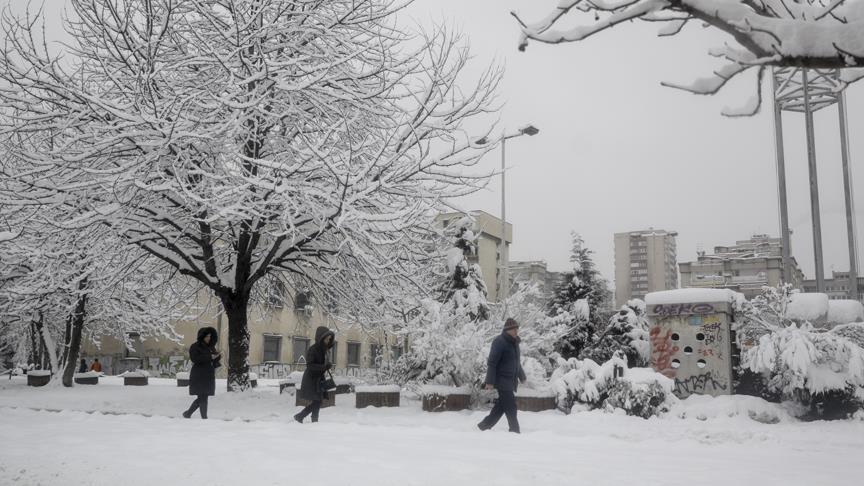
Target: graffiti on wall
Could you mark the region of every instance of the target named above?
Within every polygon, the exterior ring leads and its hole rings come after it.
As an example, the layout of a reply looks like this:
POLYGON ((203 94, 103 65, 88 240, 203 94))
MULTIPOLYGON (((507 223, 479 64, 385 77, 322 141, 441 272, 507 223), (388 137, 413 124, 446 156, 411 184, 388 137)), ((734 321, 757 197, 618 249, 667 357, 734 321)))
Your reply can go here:
POLYGON ((679 396, 694 394, 702 394, 714 392, 727 392, 729 387, 728 382, 714 376, 713 372, 707 372, 698 375, 694 375, 684 379, 675 379, 675 384, 674 393, 679 396))
POLYGON ((150 358, 150 367, 151 373, 155 373, 162 377, 169 377, 173 378, 178 372, 188 371, 191 367, 191 362, 183 356, 169 356, 171 357, 150 358))
POLYGON ((652 367, 658 372, 666 376, 671 378, 675 376, 676 370, 671 367, 673 354, 678 351, 678 347, 673 344, 671 338, 672 334, 672 330, 667 330, 664 334, 660 326, 655 326, 650 330, 651 352, 652 367))
POLYGON ((695 304, 662 304, 654 305, 652 309, 653 314, 660 316, 676 316, 690 314, 708 314, 716 312, 712 304, 704 303, 697 303, 695 304))

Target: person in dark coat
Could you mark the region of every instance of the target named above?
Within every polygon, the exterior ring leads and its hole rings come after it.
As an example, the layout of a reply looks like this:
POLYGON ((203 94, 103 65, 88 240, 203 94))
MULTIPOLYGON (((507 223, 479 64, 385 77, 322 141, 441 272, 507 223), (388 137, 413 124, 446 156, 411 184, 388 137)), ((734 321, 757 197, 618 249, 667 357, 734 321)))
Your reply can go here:
POLYGON ((200 410, 201 419, 207 419, 208 403, 208 397, 215 395, 215 370, 221 366, 221 356, 216 346, 218 342, 218 333, 212 326, 199 329, 196 342, 191 345, 189 351, 190 360, 193 364, 189 375, 189 394, 196 396, 189 409, 183 412, 182 416, 189 419, 195 411, 200 410))
POLYGON ((88 367, 87 366, 86 361, 83 357, 80 362, 78 373, 84 373, 88 371, 88 367))
POLYGON ((322 401, 328 397, 327 391, 323 389, 323 383, 325 379, 325 372, 331 369, 332 365, 327 358, 327 351, 334 345, 335 333, 323 325, 316 329, 315 342, 305 353, 306 366, 301 383, 301 388, 297 392, 299 397, 312 402, 300 412, 293 417, 300 424, 310 413, 312 422, 317 422, 322 401))
POLYGON ((491 412, 476 426, 483 431, 493 428, 503 415, 506 415, 510 432, 519 433, 520 429, 517 417, 517 409, 515 395, 518 385, 518 380, 524 383, 526 377, 521 365, 518 330, 520 324, 514 319, 508 318, 505 323, 503 332, 493 340, 488 359, 488 369, 485 384, 486 389, 496 388, 498 392, 498 399, 491 412))

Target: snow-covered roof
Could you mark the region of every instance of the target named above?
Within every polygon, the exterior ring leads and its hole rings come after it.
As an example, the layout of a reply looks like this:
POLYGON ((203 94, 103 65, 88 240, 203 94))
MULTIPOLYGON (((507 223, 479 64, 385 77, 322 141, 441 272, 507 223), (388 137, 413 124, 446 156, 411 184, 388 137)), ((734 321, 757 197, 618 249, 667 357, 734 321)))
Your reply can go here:
POLYGON ((790 296, 790 302, 787 307, 786 312, 786 317, 795 320, 814 322, 822 320, 827 317, 829 310, 829 298, 827 294, 819 293, 797 293, 790 296))
POLYGON ((727 302, 731 303, 739 301, 743 296, 738 293, 728 289, 716 289, 688 288, 654 292, 650 293, 646 295, 646 304, 650 306, 657 305, 707 303, 727 302))

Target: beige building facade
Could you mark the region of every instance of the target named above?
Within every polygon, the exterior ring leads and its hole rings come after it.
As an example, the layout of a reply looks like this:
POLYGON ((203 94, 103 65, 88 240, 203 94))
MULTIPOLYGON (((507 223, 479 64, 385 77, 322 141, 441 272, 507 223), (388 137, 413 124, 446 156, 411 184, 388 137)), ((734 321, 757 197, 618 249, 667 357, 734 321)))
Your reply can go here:
POLYGON ((623 306, 631 299, 644 299, 648 293, 678 288, 678 281, 676 232, 652 229, 614 234, 615 260, 615 298, 616 308, 623 306))
MULTIPOLYGON (((710 255, 700 252, 696 262, 680 262, 681 287, 686 288, 717 288, 734 290, 743 294, 749 299, 759 295, 763 286, 778 286, 783 282, 782 241, 778 238, 772 238, 767 235, 755 235, 748 240, 740 240, 731 246, 718 246, 714 248, 714 253, 710 255)), ((803 273, 793 257, 791 262, 792 272, 792 284, 794 288, 801 289, 804 283, 803 273)))
POLYGON ((512 242, 512 226, 509 222, 502 228, 502 220, 483 211, 476 210, 467 214, 459 212, 445 213, 438 216, 437 221, 445 228, 469 215, 474 221, 474 229, 477 250, 476 254, 468 257, 469 263, 477 263, 480 267, 487 290, 487 301, 498 303, 503 283, 503 272, 509 263, 509 247, 512 242))
MULTIPOLYGON (((331 359, 338 374, 355 374, 365 369, 376 369, 395 361, 402 353, 404 348, 396 337, 379 331, 368 331, 358 324, 346 324, 333 318, 301 295, 296 295, 292 305, 255 307, 250 310, 249 321, 250 344, 249 361, 251 371, 258 373, 260 377, 279 378, 286 376, 291 372, 305 369, 305 351, 313 343, 316 327, 324 325, 336 332, 336 344, 331 351, 331 359)), ((82 356, 89 363, 97 357, 103 365, 103 371, 109 374, 116 374, 135 369, 146 369, 154 376, 173 376, 176 372, 188 370, 191 365, 188 360, 188 348, 196 339, 198 329, 209 326, 215 328, 219 334, 219 347, 223 355, 223 364, 228 362, 228 319, 219 312, 219 305, 205 296, 201 296, 200 304, 208 309, 195 319, 175 322, 174 329, 183 338, 179 344, 167 339, 142 338, 134 333, 129 334, 130 348, 121 339, 107 336, 100 338, 100 346, 89 342, 83 345, 82 356)), ((227 369, 224 365, 219 371, 219 376, 224 377, 227 369)))
POLYGON ((508 275, 510 282, 511 289, 516 288, 515 286, 523 283, 536 285, 540 291, 542 298, 536 303, 540 305, 545 306, 553 294, 556 286, 562 281, 564 276, 563 272, 559 272, 549 271, 545 261, 517 261, 509 263, 508 275))

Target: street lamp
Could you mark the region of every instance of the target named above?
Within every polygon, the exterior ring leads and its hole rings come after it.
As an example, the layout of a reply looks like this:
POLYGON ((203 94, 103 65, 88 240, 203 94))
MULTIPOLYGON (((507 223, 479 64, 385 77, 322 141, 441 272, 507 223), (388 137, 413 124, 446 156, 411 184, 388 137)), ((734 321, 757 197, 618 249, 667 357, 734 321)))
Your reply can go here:
MULTIPOLYGON (((539 133, 539 129, 529 123, 513 132, 509 133, 504 132, 500 139, 501 143, 501 232, 499 255, 499 263, 501 267, 500 275, 501 281, 499 285, 500 292, 498 296, 500 302, 504 302, 509 293, 508 270, 506 262, 504 260, 505 255, 504 251, 506 247, 505 243, 506 233, 506 183, 505 179, 506 161, 506 140, 524 135, 532 136, 539 133)), ((488 143, 487 137, 484 137, 474 143, 481 145, 488 143)), ((505 303, 505 314, 506 312, 506 301, 505 303)))

